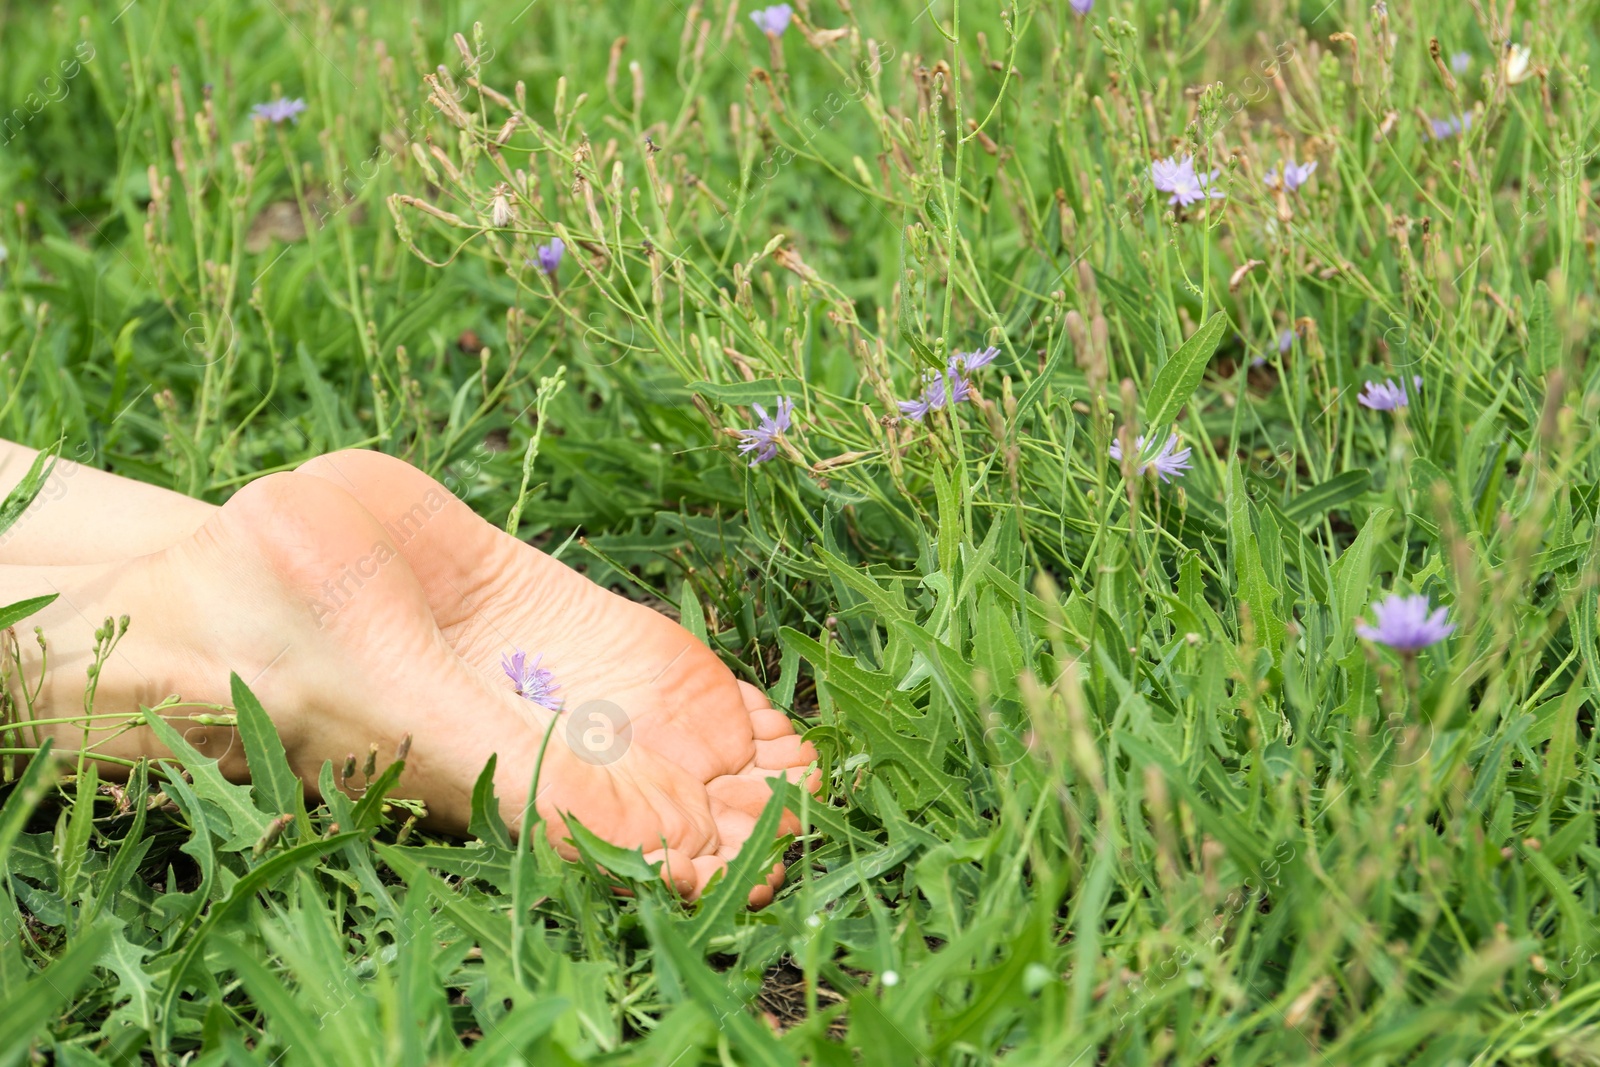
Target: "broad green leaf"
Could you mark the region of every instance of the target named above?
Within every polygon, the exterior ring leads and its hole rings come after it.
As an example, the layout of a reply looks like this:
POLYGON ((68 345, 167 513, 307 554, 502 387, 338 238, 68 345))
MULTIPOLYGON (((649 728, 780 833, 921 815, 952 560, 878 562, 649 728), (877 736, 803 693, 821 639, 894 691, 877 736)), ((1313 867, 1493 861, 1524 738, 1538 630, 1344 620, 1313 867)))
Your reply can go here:
POLYGON ((685 579, 681 587, 679 603, 680 623, 688 632, 702 643, 709 644, 704 611, 690 581, 685 579))
POLYGON ((1176 419, 1179 412, 1198 388, 1208 364, 1223 336, 1229 321, 1225 313, 1217 311, 1177 349, 1160 369, 1146 396, 1145 407, 1145 425, 1158 432, 1176 419))
POLYGON ((303 806, 303 785, 288 764, 285 750, 274 724, 258 700, 237 673, 231 675, 232 702, 236 712, 238 732, 243 745, 251 778, 252 788, 257 804, 269 812, 280 814, 297 814, 303 806))
POLYGON ((1542 375, 1561 365, 1562 355, 1562 344, 1559 325, 1556 319, 1550 287, 1541 279, 1535 283, 1527 325, 1528 335, 1528 371, 1534 375, 1542 375))
POLYGON ((707 381, 692 381, 687 387, 690 391, 728 405, 746 406, 760 403, 769 414, 775 414, 777 399, 784 397, 794 400, 805 396, 808 390, 806 384, 794 378, 778 378, 734 383, 714 383, 707 381))
POLYGON ((0 608, 0 631, 10 627, 49 605, 58 598, 59 594, 53 593, 23 600, 0 608))
POLYGON ((642 848, 629 849, 607 842, 582 825, 577 818, 569 813, 564 818, 570 839, 583 857, 603 869, 609 875, 639 883, 649 883, 655 880, 661 863, 653 864, 644 861, 642 848))
POLYGON ((1283 514, 1302 525, 1319 520, 1322 515, 1364 495, 1370 489, 1370 471, 1358 468, 1340 473, 1325 481, 1300 492, 1283 507, 1283 514))
POLYGON ((53 471, 60 446, 59 442, 55 447, 37 453, 29 469, 19 483, 13 487, 0 504, 0 535, 8 531, 35 500, 53 471))
POLYGON ((1334 605, 1337 625, 1342 632, 1347 632, 1369 603, 1376 598, 1376 592, 1370 588, 1372 561, 1379 540, 1385 535, 1391 510, 1386 508, 1374 509, 1355 540, 1331 566, 1334 588, 1334 605))
POLYGON ((1229 462, 1229 491, 1228 500, 1230 543, 1239 596, 1249 608, 1257 647, 1264 648, 1276 658, 1282 645, 1286 629, 1278 613, 1278 590, 1271 585, 1261 558, 1258 541, 1250 519, 1250 503, 1239 463, 1236 458, 1229 462))

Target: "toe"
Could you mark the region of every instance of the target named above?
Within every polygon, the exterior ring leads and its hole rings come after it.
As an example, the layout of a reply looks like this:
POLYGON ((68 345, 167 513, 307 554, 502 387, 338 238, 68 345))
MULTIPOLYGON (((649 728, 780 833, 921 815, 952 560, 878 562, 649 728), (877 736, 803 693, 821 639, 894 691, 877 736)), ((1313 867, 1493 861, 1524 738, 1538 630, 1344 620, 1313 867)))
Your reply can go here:
POLYGON ((760 710, 770 710, 772 706, 769 698, 757 687, 742 680, 737 680, 737 684, 746 709, 752 712, 760 710))
POLYGON ((774 709, 767 708, 750 711, 750 717, 753 735, 757 741, 770 741, 795 734, 794 726, 786 715, 774 709))
POLYGON ((648 863, 661 863, 660 875, 668 887, 687 899, 693 899, 705 883, 699 876, 696 861, 688 853, 678 849, 668 848, 644 854, 648 863))
MULTIPOLYGON (((715 779, 705 787, 715 809, 720 806, 741 813, 753 820, 759 817, 772 796, 772 787, 768 777, 760 772, 753 774, 728 775, 715 779)), ((801 829, 800 821, 792 811, 785 810, 781 816, 777 832, 779 836, 799 833, 801 829)))
POLYGON ((718 872, 726 869, 728 863, 723 859, 715 855, 699 856, 693 860, 695 875, 695 889, 691 900, 696 899, 704 892, 712 877, 718 872))
POLYGON ((755 743, 756 754, 755 767, 771 770, 786 770, 807 765, 817 759, 817 754, 814 746, 792 734, 772 740, 762 740, 755 743))

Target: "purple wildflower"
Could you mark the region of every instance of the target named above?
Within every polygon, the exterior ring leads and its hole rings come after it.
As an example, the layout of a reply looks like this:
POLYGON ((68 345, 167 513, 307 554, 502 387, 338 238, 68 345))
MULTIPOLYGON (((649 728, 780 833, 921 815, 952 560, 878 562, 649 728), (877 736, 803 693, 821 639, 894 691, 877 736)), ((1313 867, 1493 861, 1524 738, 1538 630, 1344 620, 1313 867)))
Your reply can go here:
POLYGON ((948 369, 952 374, 960 371, 969 372, 979 369, 993 362, 1000 355, 1000 350, 996 347, 990 347, 981 351, 970 353, 956 353, 949 358, 948 369))
POLYGON ((559 238, 554 238, 548 243, 537 246, 536 252, 539 267, 552 277, 557 272, 564 254, 564 242, 559 238))
MULTIPOLYGON (((1301 164, 1285 162, 1281 181, 1286 191, 1292 192, 1298 190, 1309 178, 1316 169, 1318 164, 1315 160, 1301 164)), ((1265 175, 1265 184, 1269 187, 1275 188, 1280 182, 1278 168, 1273 168, 1265 175)))
POLYGON ((750 17, 752 21, 762 32, 772 36, 781 36, 789 26, 794 10, 789 4, 784 3, 751 12, 750 17))
POLYGON ((561 687, 553 681, 553 672, 539 666, 543 654, 534 655, 530 664, 526 652, 518 649, 510 656, 502 655, 502 667, 506 674, 514 682, 518 695, 551 710, 560 710, 561 700, 552 694, 561 687))
POLYGON ((1442 119, 1430 119, 1433 140, 1445 140, 1460 134, 1470 129, 1472 117, 1471 113, 1463 113, 1456 116, 1448 116, 1442 119))
POLYGON ((1471 66, 1472 58, 1469 52, 1464 51, 1460 51, 1451 55, 1450 60, 1451 69, 1458 74, 1465 74, 1471 66))
MULTIPOLYGON (((901 413, 915 421, 920 421, 933 411, 968 400, 971 396, 971 384, 957 371, 958 361, 965 358, 959 354, 952 357, 946 372, 926 378, 922 395, 917 399, 898 402, 901 413)), ((969 367, 985 365, 989 360, 985 358, 982 363, 962 364, 969 367)))
MULTIPOLYGON (((1179 440, 1178 434, 1173 433, 1158 453, 1149 459, 1139 459, 1136 473, 1142 475, 1153 467, 1163 482, 1169 482, 1172 477, 1179 477, 1192 468, 1189 459, 1192 449, 1186 448, 1174 452, 1179 440)), ((1110 457, 1120 463, 1124 457, 1120 438, 1113 440, 1109 450, 1110 457)), ((1135 441, 1136 456, 1143 457, 1147 438, 1141 434, 1135 441)))
POLYGON ((1214 169, 1208 174, 1197 174, 1192 155, 1185 155, 1181 160, 1175 157, 1159 160, 1151 164, 1150 172, 1153 184, 1158 191, 1173 194, 1168 203, 1184 207, 1208 198, 1222 198, 1226 194, 1209 186, 1220 174, 1220 169, 1214 169))
POLYGON ((1073 11, 1080 17, 1088 15, 1092 11, 1094 0, 1070 0, 1070 5, 1073 11))
POLYGON ((279 125, 288 119, 298 124, 298 115, 306 110, 308 105, 303 99, 291 99, 283 97, 272 101, 257 104, 252 107, 252 116, 279 125))
POLYGON ((1297 334, 1293 329, 1285 329, 1278 335, 1278 349, 1281 354, 1287 354, 1292 347, 1297 334))
MULTIPOLYGON (((1367 381, 1357 399, 1362 405, 1374 410, 1390 411, 1409 405, 1409 399, 1404 383, 1387 378, 1382 383, 1367 381)), ((1413 376, 1413 387, 1420 391, 1422 383, 1421 375, 1413 376)))
POLYGON ((785 396, 777 401, 775 414, 770 416, 760 404, 753 404, 752 408, 760 421, 755 428, 741 431, 742 437, 739 449, 741 454, 756 453, 749 466, 753 467, 760 463, 772 460, 777 454, 777 438, 791 427, 792 402, 785 396))
POLYGON ((1456 629, 1455 624, 1447 622, 1448 609, 1442 606, 1431 611, 1428 597, 1420 595, 1406 596, 1393 594, 1371 606, 1377 625, 1358 622, 1354 628, 1362 638, 1386 645, 1403 653, 1410 654, 1443 640, 1456 629))

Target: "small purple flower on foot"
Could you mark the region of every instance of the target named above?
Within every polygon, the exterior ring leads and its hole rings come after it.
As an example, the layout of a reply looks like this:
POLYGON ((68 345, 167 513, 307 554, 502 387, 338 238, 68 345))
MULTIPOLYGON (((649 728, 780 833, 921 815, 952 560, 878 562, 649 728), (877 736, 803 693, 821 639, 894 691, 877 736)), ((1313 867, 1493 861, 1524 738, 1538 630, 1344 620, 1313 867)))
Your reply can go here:
POLYGON ((557 271, 563 258, 565 246, 563 241, 559 238, 553 238, 549 243, 537 246, 536 252, 539 267, 552 277, 557 271))
MULTIPOLYGON (((1189 463, 1192 449, 1175 450, 1180 438, 1174 432, 1158 453, 1149 459, 1139 459, 1135 473, 1142 475, 1153 468, 1163 482, 1170 482, 1173 477, 1180 477, 1193 466, 1189 463)), ((1108 452, 1112 459, 1120 463, 1124 457, 1120 439, 1114 439, 1108 452)), ((1145 451, 1146 437, 1140 434, 1135 443, 1136 456, 1142 457, 1145 451)))
POLYGON ((1088 15, 1092 11, 1094 0, 1070 0, 1070 6, 1077 15, 1081 17, 1088 15))
POLYGON ((786 3, 772 6, 750 13, 750 19, 762 32, 772 36, 781 36, 790 24, 793 13, 792 7, 786 3))
POLYGON ((308 105, 303 99, 290 99, 285 97, 271 101, 257 104, 252 107, 252 116, 276 124, 291 120, 297 125, 298 115, 306 110, 308 105))
POLYGON ((775 414, 770 416, 760 404, 753 404, 752 408, 760 421, 755 428, 741 431, 742 437, 739 449, 741 454, 755 453, 749 466, 753 467, 760 463, 770 461, 777 455, 777 438, 790 429, 793 404, 786 396, 777 401, 775 414))
POLYGON ((1408 655, 1443 640, 1455 630, 1455 624, 1447 622, 1448 608, 1441 607, 1431 611, 1428 597, 1420 595, 1406 596, 1392 594, 1371 607, 1377 624, 1357 623, 1355 628, 1360 637, 1388 646, 1408 655))
MULTIPOLYGON (((1365 384, 1363 391, 1357 398, 1360 404, 1374 410, 1389 411, 1409 406, 1409 399, 1403 384, 1389 378, 1380 383, 1370 381, 1365 384)), ((1414 382, 1415 387, 1420 388, 1420 375, 1414 382)))
POLYGON ((552 694, 561 687, 553 681, 553 672, 539 666, 543 654, 534 655, 530 664, 526 652, 518 649, 510 656, 502 655, 502 667, 508 677, 513 681, 518 695, 551 710, 560 711, 561 699, 552 694))
POLYGON ((1460 51, 1453 54, 1450 58, 1450 65, 1452 70, 1458 74, 1465 74, 1471 65, 1472 58, 1469 52, 1464 51, 1460 51))
POLYGON ((1209 186, 1220 174, 1220 169, 1214 169, 1208 174, 1197 174, 1192 155, 1186 155, 1180 159, 1172 157, 1151 163, 1150 173, 1155 188, 1161 192, 1171 193, 1169 204, 1185 207, 1208 198, 1223 198, 1226 194, 1209 186))

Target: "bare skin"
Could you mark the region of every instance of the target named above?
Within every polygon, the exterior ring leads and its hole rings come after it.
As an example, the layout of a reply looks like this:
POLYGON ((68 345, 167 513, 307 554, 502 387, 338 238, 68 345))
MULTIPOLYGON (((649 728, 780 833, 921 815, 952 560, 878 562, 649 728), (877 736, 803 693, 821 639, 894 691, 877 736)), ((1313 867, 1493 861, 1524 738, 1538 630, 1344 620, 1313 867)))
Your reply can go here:
MULTIPOLYGON (((664 616, 606 592, 552 559, 496 530, 410 465, 372 453, 344 453, 250 484, 221 509, 84 468, 47 504, 83 524, 83 498, 115 496, 116 542, 150 549, 152 540, 177 540, 132 560, 96 560, 106 538, 47 535, 55 520, 18 523, 1 548, 0 603, 55 590, 62 598, 34 620, 54 639, 41 716, 69 715, 80 706, 91 631, 106 615, 131 614, 137 622, 102 675, 96 711, 134 711, 172 692, 197 701, 226 703, 228 670, 245 677, 275 716, 298 774, 313 782, 323 760, 415 735, 402 787, 425 799, 442 828, 464 829, 472 783, 489 752, 499 752, 496 790, 510 824, 519 821, 538 747, 553 713, 516 695, 498 662, 513 646, 543 654, 568 709, 603 699, 623 710, 635 742, 601 760, 568 747, 558 727, 542 772, 538 809, 558 845, 566 838, 562 814, 571 812, 602 837, 664 861, 663 877, 691 898, 745 841, 769 795, 768 776, 800 778, 814 754, 755 688, 737 682, 709 650, 664 616)), ((164 752, 147 730, 124 734, 99 751, 126 758, 164 752)), ((5 484, 19 479, 28 451, 0 444, 5 484)), ((242 780, 247 772, 236 750, 223 757, 224 772, 242 780)), ((782 879, 781 866, 750 900, 764 905, 782 879)), ((63 744, 78 745, 80 727, 61 728, 63 744)), ((220 752, 231 739, 199 737, 220 752)))

